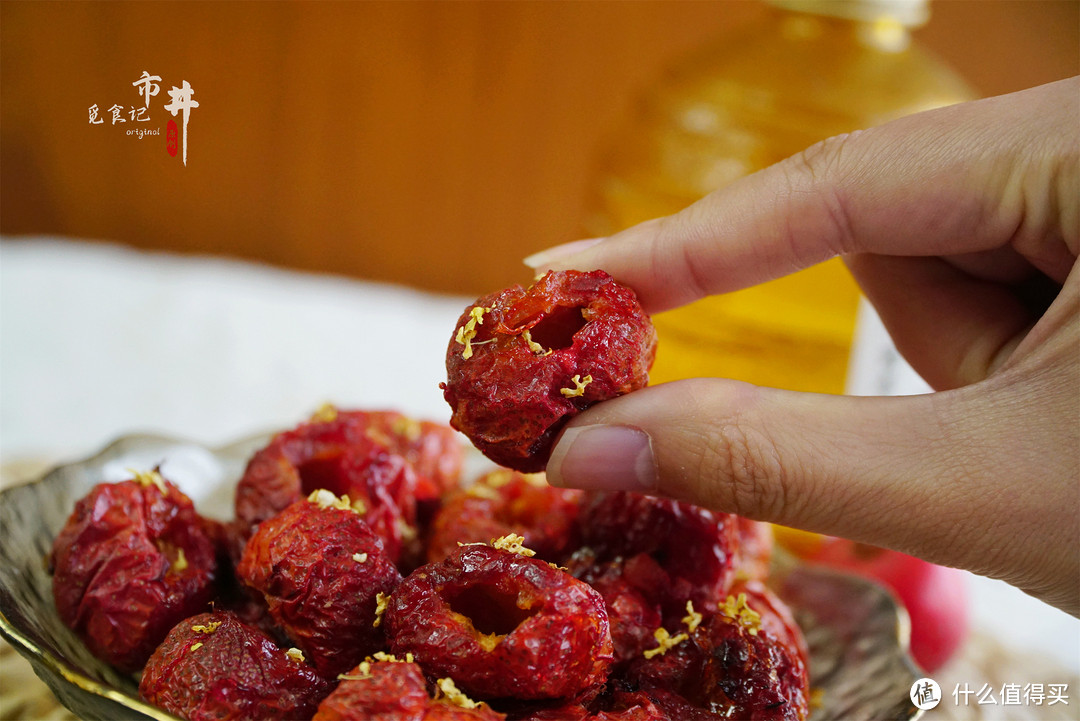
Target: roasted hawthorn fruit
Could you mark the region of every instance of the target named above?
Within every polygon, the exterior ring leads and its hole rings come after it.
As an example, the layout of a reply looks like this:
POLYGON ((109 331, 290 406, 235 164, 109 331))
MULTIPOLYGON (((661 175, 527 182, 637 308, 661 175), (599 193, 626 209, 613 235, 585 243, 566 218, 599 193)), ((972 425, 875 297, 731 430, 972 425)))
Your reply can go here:
POLYGON ((759 579, 750 579, 737 582, 731 589, 730 596, 737 599, 740 594, 745 596, 747 606, 755 611, 760 617, 761 627, 785 646, 808 667, 809 651, 804 637, 789 607, 759 579))
POLYGON ((276 436, 252 457, 237 487, 235 505, 237 519, 251 533, 257 524, 272 517, 291 504, 319 489, 326 489, 338 496, 347 496, 369 525, 383 540, 386 551, 395 562, 415 560, 420 554, 417 511, 417 499, 435 499, 439 494, 432 482, 418 476, 410 462, 387 446, 397 438, 404 442, 412 436, 411 425, 390 418, 361 411, 345 412, 324 406, 312 419, 276 436), (400 426, 401 436, 392 432, 400 426))
POLYGON ((572 701, 553 706, 529 708, 508 715, 509 721, 708 721, 723 717, 698 707, 674 693, 652 689, 648 692, 623 689, 616 684, 599 697, 585 704, 572 701))
POLYGON ((295 502, 273 518, 260 524, 246 547, 237 572, 242 581, 265 595, 271 616, 323 676, 331 679, 353 667, 364 657, 383 648, 383 629, 377 624, 380 599, 390 595, 402 578, 383 548, 382 541, 347 503, 324 490, 314 492, 309 499, 295 502))
POLYGON ((460 436, 454 429, 444 423, 415 419, 395 411, 379 410, 375 411, 342 411, 349 415, 366 415, 372 435, 381 436, 385 445, 405 458, 422 478, 427 480, 442 494, 457 488, 462 468, 464 454, 460 436))
MULTIPOLYGON (((688 700, 673 692, 660 689, 652 689, 646 694, 660 713, 660 718, 672 721, 713 721, 717 718, 724 718, 723 713, 715 713, 693 705, 688 700)), ((729 716, 733 719, 738 716, 729 716)))
POLYGON ((598 591, 605 601, 614 653, 614 668, 618 670, 656 644, 653 634, 662 624, 661 607, 662 590, 668 581, 666 574, 647 554, 638 554, 628 559, 620 557, 603 563, 597 562, 594 552, 587 547, 576 551, 567 563, 568 571, 598 591))
POLYGON ((681 721, 690 721, 671 716, 656 705, 653 699, 643 692, 616 691, 603 700, 602 707, 589 717, 589 721, 673 721, 677 718, 681 721))
POLYGON ((756 634, 751 625, 718 612, 703 629, 700 644, 710 651, 700 679, 700 694, 705 707, 722 712, 734 707, 733 716, 758 720, 803 721, 808 715, 808 672, 804 661, 793 648, 762 627, 756 634))
POLYGON ((507 718, 511 721, 587 721, 592 718, 592 712, 582 704, 569 700, 569 702, 561 702, 540 705, 532 703, 525 708, 517 708, 508 713, 507 718))
POLYGON ((500 721, 506 717, 484 704, 474 702, 444 680, 436 682, 436 698, 431 698, 423 671, 418 664, 383 654, 376 654, 374 659, 365 660, 347 674, 340 675, 338 687, 321 703, 313 721, 500 721))
POLYGON ((613 656, 604 599, 593 589, 562 570, 516 551, 528 552, 512 539, 497 539, 495 547, 479 544, 463 546, 439 563, 422 566, 407 577, 392 596, 384 617, 390 649, 399 657, 410 652, 429 675, 450 678, 463 692, 485 699, 507 697, 534 699, 567 697, 604 681, 613 656))
POLYGON ((594 493, 583 505, 579 519, 583 545, 591 548, 598 563, 647 553, 657 564, 665 580, 659 581, 660 601, 665 613, 681 615, 688 599, 699 609, 713 607, 725 598, 734 577, 738 532, 735 516, 712 511, 684 502, 625 492, 594 493))
POLYGON ((589 721, 592 717, 592 713, 585 705, 572 701, 568 701, 550 705, 532 706, 522 709, 517 709, 508 715, 509 721, 589 721))
POLYGON ((493 711, 490 707, 484 706, 473 707, 463 706, 438 701, 434 701, 428 707, 422 721, 501 721, 506 718, 504 714, 493 711))
POLYGON ((55 540, 52 552, 54 600, 61 620, 76 632, 95 656, 126 672, 138 671, 177 621, 205 610, 215 594, 217 567, 215 545, 207 534, 208 525, 197 514, 189 498, 155 471, 137 473, 135 480, 99 484, 77 502, 74 510, 55 540))
POLYGON ((784 604, 774 597, 766 599, 755 589, 750 597, 744 589, 728 597, 716 612, 706 613, 694 628, 684 628, 688 636, 661 654, 635 660, 624 675, 627 680, 656 698, 664 694, 688 700, 693 706, 723 716, 761 721, 804 721, 808 714, 808 674, 805 656, 799 648, 802 642, 792 637, 789 622, 776 614, 784 604))
POLYGON ((321 699, 331 691, 332 685, 307 665, 298 651, 281 649, 263 632, 240 621, 233 613, 219 612, 198 614, 177 624, 147 662, 139 687, 140 694, 147 702, 191 721, 289 720, 310 718, 321 699))
POLYGON ((430 699, 425 678, 419 666, 414 663, 386 661, 363 661, 355 668, 339 677, 340 681, 334 691, 322 701, 312 721, 422 721, 430 699))
POLYGON ((641 308, 633 291, 616 283, 605 271, 550 271, 529 288, 515 286, 484 296, 466 309, 457 324, 446 354, 447 381, 440 385, 453 412, 450 425, 465 434, 481 452, 497 464, 524 472, 543 470, 556 435, 570 418, 595 403, 645 387, 655 354, 656 335, 650 319, 641 308))
POLYGON ((534 551, 542 560, 561 561, 576 547, 579 536, 576 521, 582 492, 570 489, 561 489, 550 486, 541 474, 524 474, 507 469, 498 469, 483 475, 467 488, 449 495, 431 523, 427 545, 427 561, 434 562, 441 560, 456 550, 460 543, 485 542, 515 533, 524 538, 523 544, 534 551))

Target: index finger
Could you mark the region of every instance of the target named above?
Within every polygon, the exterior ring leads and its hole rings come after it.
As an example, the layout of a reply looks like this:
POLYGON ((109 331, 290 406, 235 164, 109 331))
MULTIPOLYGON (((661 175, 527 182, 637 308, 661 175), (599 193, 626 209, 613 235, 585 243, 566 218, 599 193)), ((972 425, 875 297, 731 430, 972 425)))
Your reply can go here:
POLYGON ((526 260, 537 269, 603 269, 636 291, 647 312, 659 312, 708 295, 736 290, 800 270, 836 255, 863 253, 908 256, 946 256, 978 252, 1011 244, 1048 275, 1063 277, 1075 257, 1076 227, 1065 227, 1045 209, 1076 186, 1075 149, 1080 141, 1076 99, 1080 83, 1074 78, 1014 94, 923 112, 874 128, 826 140, 797 155, 720 189, 675 215, 649 221, 582 248, 580 244, 561 254, 558 247, 526 260), (1072 171, 1057 166, 1072 156, 1072 171))

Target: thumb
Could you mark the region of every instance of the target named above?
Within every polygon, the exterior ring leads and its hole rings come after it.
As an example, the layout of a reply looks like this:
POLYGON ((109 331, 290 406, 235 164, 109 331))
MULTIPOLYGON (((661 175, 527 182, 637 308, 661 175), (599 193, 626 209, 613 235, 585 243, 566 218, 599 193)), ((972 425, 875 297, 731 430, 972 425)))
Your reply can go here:
MULTIPOLYGON (((1009 540, 1030 535, 1030 521, 1045 513, 1046 498, 1013 485, 1000 487, 1002 467, 1046 468, 1046 458, 1024 458, 1024 450, 979 419, 1006 412, 1021 416, 1032 401, 1013 398, 1006 403, 981 384, 934 394, 899 397, 850 397, 796 393, 721 379, 692 379, 653 386, 597 405, 575 418, 565 429, 554 448, 547 470, 551 484, 599 490, 626 490, 668 496, 721 511, 892 548, 936 562, 1002 578, 1051 602, 1073 604, 1073 598, 1063 599, 1055 578, 1074 578, 1070 551, 1057 558, 1032 558, 1048 551, 1043 544, 1034 549, 1009 540)), ((1075 525, 1075 518, 1037 520, 1066 529, 1075 525)), ((1068 549, 1072 542, 1065 529, 1059 545, 1068 549)), ((1062 513, 1072 514, 1064 497, 1062 513)))
POLYGON ((627 490, 664 495, 743 516, 848 537, 889 533, 894 543, 905 543, 911 528, 909 519, 896 519, 895 511, 913 491, 912 466, 922 464, 938 423, 929 395, 900 398, 837 397, 784 391, 722 379, 693 379, 654 386, 599 404, 576 418, 564 431, 553 452, 547 470, 551 483, 607 490, 627 490), (902 475, 892 472, 898 467, 906 469, 902 475))

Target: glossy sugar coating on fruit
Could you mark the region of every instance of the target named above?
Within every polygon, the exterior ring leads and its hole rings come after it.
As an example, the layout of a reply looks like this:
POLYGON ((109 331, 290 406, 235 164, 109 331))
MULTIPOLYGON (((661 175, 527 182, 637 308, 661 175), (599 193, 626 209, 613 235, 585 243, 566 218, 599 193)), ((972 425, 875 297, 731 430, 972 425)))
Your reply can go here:
POLYGON ((147 702, 191 721, 262 719, 267 720, 309 718, 322 698, 330 692, 332 685, 320 677, 296 652, 280 648, 263 632, 242 622, 230 612, 202 613, 186 619, 173 628, 147 664, 140 683, 140 694, 147 702))
POLYGON ((444 396, 453 411, 451 425, 468 436, 477 448, 497 464, 528 473, 544 469, 556 435, 570 418, 596 402, 644 388, 655 355, 656 337, 651 321, 640 306, 633 291, 620 285, 605 272, 551 271, 527 289, 516 286, 482 297, 461 315, 446 353, 447 382, 443 384, 444 396))
POLYGON ((331 678, 352 668, 367 655, 383 649, 383 629, 376 624, 379 599, 390 595, 402 578, 383 550, 382 541, 346 503, 325 491, 309 499, 298 501, 273 518, 261 524, 248 543, 237 572, 242 581, 265 594, 271 615, 324 677, 331 678))
POLYGON ((139 670, 176 622, 206 609, 215 592, 217 565, 215 546, 189 498, 155 472, 137 473, 137 480, 97 485, 80 501, 53 543, 53 597, 61 620, 80 636, 94 655, 126 672, 139 670))
POLYGON ((441 562, 423 566, 408 576, 394 593, 384 616, 390 648, 397 657, 410 652, 429 675, 452 678, 459 689, 478 698, 514 697, 521 699, 557 698, 570 695, 604 681, 612 658, 612 646, 603 599, 595 590, 548 563, 511 551, 484 545, 464 545, 441 562))

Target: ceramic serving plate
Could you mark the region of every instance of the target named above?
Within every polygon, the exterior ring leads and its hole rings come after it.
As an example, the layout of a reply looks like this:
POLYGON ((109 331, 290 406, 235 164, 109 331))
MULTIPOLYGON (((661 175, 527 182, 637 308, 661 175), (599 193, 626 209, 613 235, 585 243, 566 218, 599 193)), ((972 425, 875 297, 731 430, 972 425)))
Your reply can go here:
MULTIPOLYGON (((87 721, 158 720, 176 721, 174 717, 139 700, 136 680, 95 659, 59 619, 53 604, 47 558, 53 539, 79 499, 97 483, 131 478, 130 470, 157 467, 191 497, 200 513, 224 520, 232 515, 232 491, 250 456, 269 439, 262 436, 215 449, 163 437, 140 435, 122 438, 88 460, 56 468, 37 481, 8 489, 0 495, 0 633, 26 658, 62 704, 87 721)), ((794 610, 810 648, 810 674, 814 695, 813 721, 840 719, 912 719, 919 713, 909 699, 910 686, 920 677, 907 652, 908 628, 906 615, 888 594, 875 585, 855 577, 807 567, 792 567, 778 574, 775 588, 794 610)))

